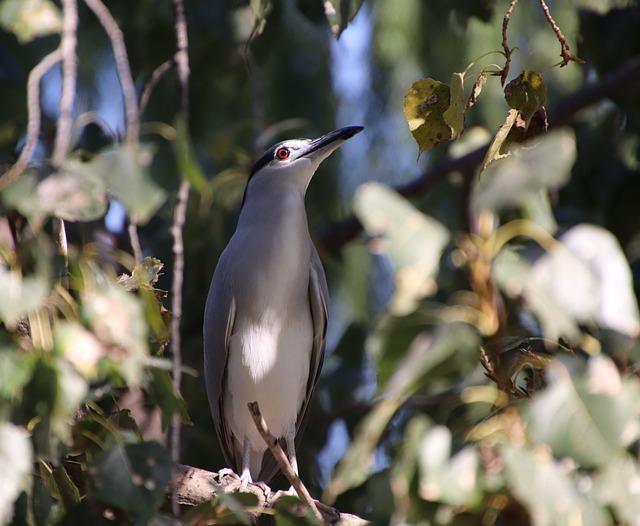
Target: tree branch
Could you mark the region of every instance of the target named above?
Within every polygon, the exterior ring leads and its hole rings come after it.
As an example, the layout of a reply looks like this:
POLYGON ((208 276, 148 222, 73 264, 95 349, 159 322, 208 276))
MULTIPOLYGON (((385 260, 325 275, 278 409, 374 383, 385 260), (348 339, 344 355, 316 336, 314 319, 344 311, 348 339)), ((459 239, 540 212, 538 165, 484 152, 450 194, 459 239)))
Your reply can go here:
MULTIPOLYGON (((560 100, 549 112, 549 129, 558 128, 567 124, 580 111, 619 92, 637 89, 640 84, 640 55, 626 62, 618 68, 595 82, 587 84, 576 92, 560 100)), ((454 159, 442 158, 436 161, 424 172, 412 181, 395 188, 398 193, 408 198, 418 197, 452 173, 457 172, 466 177, 472 177, 475 173, 476 168, 482 161, 489 146, 489 142, 462 156, 454 159)), ((330 253, 338 253, 343 246, 357 236, 363 228, 353 215, 343 220, 329 225, 319 231, 318 239, 330 253)))
POLYGON ((123 98, 125 114, 125 133, 126 139, 129 144, 134 144, 138 141, 139 133, 139 113, 136 90, 133 80, 129 63, 123 34, 110 12, 101 0, 85 0, 85 2, 99 20, 111 42, 117 72, 121 87, 123 98))
MULTIPOLYGON (((186 213, 190 187, 188 179, 183 174, 176 200, 173 223, 171 229, 173 240, 174 265, 172 279, 172 315, 171 322, 171 344, 173 363, 173 388, 176 393, 181 393, 182 362, 180 325, 182 314, 182 292, 184 276, 184 260, 183 229, 186 219, 186 213)), ((173 0, 176 41, 177 47, 173 60, 176 64, 178 80, 179 104, 178 118, 183 119, 186 127, 188 127, 189 107, 189 82, 190 72, 188 50, 188 35, 183 0, 173 0)), ((172 417, 171 430, 171 456, 174 466, 179 462, 180 454, 181 416, 177 413, 172 417)), ((172 486, 172 513, 177 519, 179 512, 179 506, 177 496, 177 485, 174 480, 172 486)))
POLYGON ((40 83, 44 75, 56 64, 62 59, 62 51, 58 48, 44 57, 39 64, 34 67, 30 73, 27 84, 27 104, 28 118, 25 142, 17 161, 7 172, 0 177, 0 191, 18 178, 27 167, 35 150, 39 137, 41 121, 40 94, 40 83))

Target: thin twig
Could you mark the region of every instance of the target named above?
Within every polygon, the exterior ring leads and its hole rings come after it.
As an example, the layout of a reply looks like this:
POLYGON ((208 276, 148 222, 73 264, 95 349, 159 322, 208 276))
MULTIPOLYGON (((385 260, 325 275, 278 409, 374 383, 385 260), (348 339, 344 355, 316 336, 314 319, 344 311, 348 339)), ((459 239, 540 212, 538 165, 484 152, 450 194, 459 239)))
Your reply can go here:
POLYGON ((76 90, 77 66, 76 48, 77 44, 78 11, 76 0, 62 0, 63 12, 63 27, 60 47, 62 54, 62 72, 61 95, 59 105, 59 113, 51 163, 54 167, 59 168, 63 163, 70 148, 73 111, 76 90))
POLYGON ((159 65, 152 73, 151 77, 145 86, 140 96, 139 109, 141 115, 143 115, 146 110, 151 94, 159 82, 175 65, 175 60, 172 58, 159 65))
POLYGON ((101 0, 85 0, 85 2, 98 19, 105 30, 111 42, 117 71, 121 87, 123 97, 125 114, 125 131, 126 139, 129 144, 133 144, 137 143, 139 135, 139 111, 137 101, 137 95, 131 72, 123 34, 110 12, 101 0))
POLYGON ((565 38, 561 30, 553 18, 548 7, 545 2, 545 0, 539 0, 542 9, 558 40, 561 46, 561 54, 562 60, 560 67, 566 66, 571 60, 584 65, 585 61, 577 57, 570 52, 570 47, 565 38))
POLYGON ((129 224, 127 228, 128 233, 133 254, 135 259, 137 263, 141 263, 143 260, 143 255, 141 245, 139 239, 137 227, 137 223, 131 218, 129 224))
MULTIPOLYGON (((185 222, 190 185, 187 179, 183 177, 177 195, 171 232, 173 239, 174 266, 173 270, 172 293, 171 343, 173 363, 173 388, 178 394, 181 390, 182 363, 180 325, 182 314, 182 292, 184 276, 184 260, 183 229, 185 222)), ((189 108, 189 80, 190 72, 188 52, 188 35, 183 0, 173 0, 176 40, 177 49, 174 58, 177 70, 179 97, 179 116, 188 126, 189 108)), ((179 414, 175 414, 172 419, 171 430, 171 455, 174 466, 178 464, 180 453, 181 418, 179 414)), ((172 513, 178 525, 179 505, 174 469, 174 477, 172 483, 172 513)))
MULTIPOLYGON (((62 54, 62 62, 61 73, 62 79, 58 118, 51 162, 54 168, 60 168, 64 162, 70 148, 77 75, 77 59, 76 55, 78 16, 77 0, 62 0, 63 12, 63 26, 60 47, 62 54)), ((64 220, 58 217, 53 217, 53 225, 58 253, 64 258, 64 268, 62 274, 62 282, 66 289, 68 278, 68 245, 64 220)))
POLYGON ((8 185, 18 178, 27 167, 35 150, 39 137, 41 121, 40 94, 40 83, 44 75, 56 64, 62 59, 62 52, 59 48, 44 57, 39 64, 34 67, 29 75, 27 86, 27 104, 28 118, 25 142, 17 161, 0 179, 0 190, 4 189, 8 185))
POLYGON ((273 455, 283 473, 297 493, 300 499, 307 504, 317 518, 324 524, 324 520, 311 496, 299 477, 295 472, 290 462, 279 443, 277 438, 270 432, 260 411, 258 402, 248 403, 248 407, 257 429, 273 455))
MULTIPOLYGON (((173 377, 173 388, 176 393, 180 393, 181 387, 182 365, 180 323, 182 316, 182 293, 184 273, 184 261, 183 228, 185 221, 190 186, 187 180, 183 179, 180 185, 176 200, 173 223, 171 230, 173 240, 174 267, 173 271, 172 292, 171 342, 173 377)), ((173 416, 171 430, 171 456, 175 466, 178 462, 180 453, 181 416, 177 413, 173 416)), ((179 507, 177 498, 173 499, 173 510, 174 517, 178 517, 179 507)), ((177 497, 177 489, 174 483, 173 495, 177 497)))
POLYGON ((504 87, 505 82, 510 70, 511 59, 512 51, 509 47, 507 41, 507 33, 508 27, 513 10, 518 2, 518 0, 512 0, 507 11, 504 16, 503 20, 502 29, 502 45, 504 52, 506 60, 505 65, 500 72, 501 83, 504 87))

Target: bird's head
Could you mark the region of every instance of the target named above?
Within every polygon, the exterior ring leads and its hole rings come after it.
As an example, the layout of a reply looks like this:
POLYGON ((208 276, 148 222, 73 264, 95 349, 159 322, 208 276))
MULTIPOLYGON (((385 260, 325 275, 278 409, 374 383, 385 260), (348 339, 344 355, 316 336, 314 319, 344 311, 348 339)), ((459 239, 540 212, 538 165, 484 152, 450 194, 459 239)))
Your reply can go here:
POLYGON ((304 194, 311 179, 321 162, 328 157, 345 142, 364 128, 360 126, 352 126, 339 129, 326 134, 316 139, 291 139, 276 144, 267 150, 258 160, 251 171, 243 199, 243 205, 247 197, 247 193, 252 182, 264 182, 268 184, 276 179, 290 181, 297 185, 304 194))

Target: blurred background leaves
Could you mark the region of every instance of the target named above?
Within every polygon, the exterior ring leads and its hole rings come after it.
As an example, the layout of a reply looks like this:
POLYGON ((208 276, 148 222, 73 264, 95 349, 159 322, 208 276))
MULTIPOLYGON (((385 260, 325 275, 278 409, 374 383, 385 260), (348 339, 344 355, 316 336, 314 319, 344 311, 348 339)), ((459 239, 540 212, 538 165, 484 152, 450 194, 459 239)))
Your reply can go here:
MULTIPOLYGON (((124 143, 123 103, 108 38, 84 2, 79 2, 78 74, 72 150, 61 165, 51 166, 61 79, 56 67, 41 82, 42 123, 31 165, 0 197, 0 486, 0 523, 33 524, 140 523, 171 520, 159 508, 170 465, 164 447, 166 426, 176 412, 183 420, 182 462, 215 471, 224 466, 210 418, 202 377, 202 312, 212 270, 234 227, 251 163, 274 141, 297 136, 314 137, 343 125, 365 125, 365 132, 319 169, 307 196, 310 224, 329 276, 332 297, 327 356, 311 419, 299 451, 301 474, 312 493, 379 524, 533 525, 638 523, 638 290, 640 267, 640 164, 637 1, 548 1, 553 17, 584 64, 557 68, 560 45, 537 2, 518 2, 508 25, 511 69, 503 89, 502 21, 508 3, 470 0, 457 2, 284 0, 280 2, 193 0, 186 3, 191 80, 189 121, 179 120, 175 73, 171 70, 157 81, 141 118, 141 144, 124 143), (181 331, 185 373, 181 394, 172 390, 166 353, 173 258, 170 230, 177 189, 184 176, 192 185, 184 231, 186 267, 181 331), (406 93, 422 78, 441 88, 449 100, 438 109, 441 136, 435 149, 415 142, 411 132, 420 129, 405 118, 406 93), (630 70, 631 76, 580 106, 581 87, 630 70), (67 220, 68 262, 57 252, 54 218, 67 220), (138 222, 144 262, 133 261, 127 226, 138 222), (485 148, 470 168, 459 161, 478 148, 485 148), (434 168, 449 163, 459 168, 431 178, 434 168)), ((0 4, 0 164, 9 169, 25 144, 26 84, 30 70, 58 44, 62 12, 58 2, 2 0, 0 4)), ((138 94, 143 92, 157 67, 174 55, 173 17, 170 2, 111 0, 106 4, 122 30, 138 94)), ((214 500, 188 519, 246 521, 240 509, 255 502, 214 500)), ((410 119, 424 119, 428 94, 417 92, 410 119)), ((284 507, 279 517, 283 524, 308 524, 284 507)))

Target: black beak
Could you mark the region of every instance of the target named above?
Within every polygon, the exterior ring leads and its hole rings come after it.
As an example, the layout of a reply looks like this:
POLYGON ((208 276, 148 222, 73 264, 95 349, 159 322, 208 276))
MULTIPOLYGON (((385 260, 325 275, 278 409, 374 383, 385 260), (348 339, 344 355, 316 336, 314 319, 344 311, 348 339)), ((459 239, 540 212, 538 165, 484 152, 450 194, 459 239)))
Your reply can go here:
POLYGON ((345 127, 328 133, 310 142, 307 147, 305 152, 299 157, 307 156, 332 144, 338 141, 346 141, 364 129, 362 126, 351 126, 349 127, 345 127))

